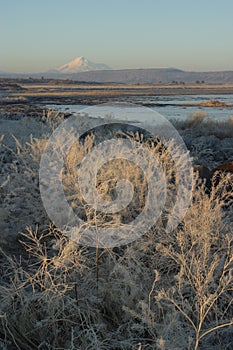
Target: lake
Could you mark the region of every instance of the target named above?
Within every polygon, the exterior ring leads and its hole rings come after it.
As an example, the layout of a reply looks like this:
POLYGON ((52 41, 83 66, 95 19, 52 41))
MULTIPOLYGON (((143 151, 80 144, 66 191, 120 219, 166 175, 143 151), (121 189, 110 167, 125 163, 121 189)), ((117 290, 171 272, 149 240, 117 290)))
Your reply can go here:
MULTIPOLYGON (((228 105, 233 105, 233 94, 227 95, 183 95, 161 96, 128 96, 124 98, 124 101, 130 103, 146 105, 149 105, 151 109, 156 111, 161 114, 165 117, 170 120, 174 118, 181 120, 187 119, 192 115, 197 112, 204 112, 210 119, 221 120, 225 120, 232 116, 233 116, 233 107, 214 107, 192 106, 179 106, 182 104, 197 104, 201 103, 205 101, 216 100, 224 103, 228 105)), ((87 105, 46 105, 47 108, 57 109, 63 111, 70 112, 75 114, 88 107, 87 105)), ((119 101, 123 102, 121 97, 119 101)))

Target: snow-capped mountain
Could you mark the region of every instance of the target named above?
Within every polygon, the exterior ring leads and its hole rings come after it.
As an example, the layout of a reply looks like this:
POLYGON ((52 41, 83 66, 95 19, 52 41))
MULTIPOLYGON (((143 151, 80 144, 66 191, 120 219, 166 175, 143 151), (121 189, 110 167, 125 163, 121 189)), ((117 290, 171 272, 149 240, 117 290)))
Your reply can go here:
POLYGON ((82 56, 80 57, 78 57, 68 63, 61 66, 56 69, 57 72, 67 74, 83 72, 92 71, 102 70, 106 70, 111 69, 111 68, 104 64, 100 63, 95 63, 90 61, 86 58, 82 56))

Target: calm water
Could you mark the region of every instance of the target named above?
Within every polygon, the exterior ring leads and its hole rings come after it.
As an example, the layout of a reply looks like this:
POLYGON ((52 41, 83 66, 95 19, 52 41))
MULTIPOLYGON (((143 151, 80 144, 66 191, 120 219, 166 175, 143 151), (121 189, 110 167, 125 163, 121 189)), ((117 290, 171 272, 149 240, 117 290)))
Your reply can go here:
MULTIPOLYGON (((169 119, 177 118, 178 119, 184 119, 188 118, 192 115, 197 112, 204 112, 210 119, 225 120, 232 116, 233 116, 233 107, 205 107, 193 106, 187 107, 179 106, 179 104, 187 104, 200 103, 204 101, 217 100, 225 103, 229 105, 233 105, 233 95, 231 94, 229 95, 184 95, 162 96, 134 96, 126 97, 124 101, 131 103, 137 103, 148 104, 153 105, 158 103, 162 105, 161 107, 155 106, 150 106, 151 109, 157 111, 165 117, 169 119), (169 105, 174 103, 174 106, 169 105)), ((46 107, 52 108, 75 113, 79 112, 89 106, 83 105, 47 105, 46 107)))

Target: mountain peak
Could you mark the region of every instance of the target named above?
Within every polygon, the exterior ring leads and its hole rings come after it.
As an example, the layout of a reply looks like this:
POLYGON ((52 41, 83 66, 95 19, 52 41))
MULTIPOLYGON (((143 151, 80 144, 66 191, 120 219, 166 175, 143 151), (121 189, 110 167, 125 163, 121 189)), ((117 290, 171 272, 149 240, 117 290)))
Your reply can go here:
POLYGON ((58 72, 63 73, 67 73, 65 74, 84 72, 88 71, 107 70, 111 68, 106 65, 101 63, 96 63, 89 61, 86 57, 82 56, 78 56, 80 57, 77 57, 71 61, 63 65, 56 69, 58 72))

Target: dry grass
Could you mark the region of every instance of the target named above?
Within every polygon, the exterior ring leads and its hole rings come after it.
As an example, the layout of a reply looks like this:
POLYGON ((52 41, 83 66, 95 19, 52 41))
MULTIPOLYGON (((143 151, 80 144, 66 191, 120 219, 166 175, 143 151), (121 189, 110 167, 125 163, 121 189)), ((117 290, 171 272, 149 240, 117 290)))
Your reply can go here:
POLYGON ((210 199, 206 194, 202 188, 194 194, 194 202, 187 213, 183 225, 182 229, 177 231, 175 236, 170 239, 167 243, 158 243, 157 248, 161 256, 167 256, 168 260, 172 261, 177 269, 177 273, 174 277, 174 283, 172 287, 160 289, 156 297, 158 301, 164 300, 170 302, 190 326, 193 330, 193 336, 194 350, 198 349, 201 341, 212 332, 216 332, 222 328, 233 325, 233 313, 231 309, 233 286, 233 250, 232 223, 223 224, 223 213, 221 208, 224 204, 226 199, 220 201, 225 192, 225 190, 220 197, 217 192, 226 187, 224 177, 217 187, 212 189, 212 196, 210 199), (229 316, 226 317, 227 312, 229 316))
MULTIPOLYGON (((26 252, 21 256, 10 256, 1 249, 0 254, 1 265, 0 306, 0 347, 5 350, 12 349, 45 349, 56 350, 121 349, 125 350, 154 349, 168 350, 183 349, 231 349, 233 344, 232 326, 233 322, 232 300, 233 294, 233 247, 231 206, 226 207, 227 200, 233 194, 229 192, 229 184, 233 184, 233 176, 223 176, 212 189, 210 197, 206 194, 203 185, 195 186, 199 179, 194 179, 195 190, 191 205, 184 219, 177 229, 168 235, 164 228, 164 215, 149 232, 135 242, 119 248, 105 249, 86 248, 68 239, 51 224, 43 211, 38 190, 38 170, 40 158, 49 135, 45 135, 44 139, 33 139, 26 145, 17 144, 15 172, 18 176, 13 185, 17 196, 27 193, 27 198, 32 210, 36 212, 38 224, 25 227, 20 236, 20 240, 26 252)), ((143 205, 146 188, 145 179, 138 168, 126 161, 118 161, 116 169, 111 162, 103 166, 99 173, 98 191, 107 199, 115 199, 114 188, 122 173, 137 187, 130 213, 122 212, 121 221, 129 215, 135 215, 143 205)), ((65 194, 73 207, 91 222, 90 208, 82 207, 82 201, 77 184, 77 168, 85 153, 92 147, 94 140, 91 136, 86 142, 73 145, 65 160, 63 181, 65 194)), ((170 192, 175 191, 175 183, 172 175, 175 168, 167 151, 158 144, 143 145, 160 154, 160 159, 170 187, 170 192)), ((43 117, 52 131, 56 126, 56 118, 51 114, 43 117)), ((173 194, 167 204, 167 212, 173 202, 173 194)), ((130 137, 141 139, 141 135, 128 135, 130 137)), ((197 127, 203 122, 198 119, 197 127)))

